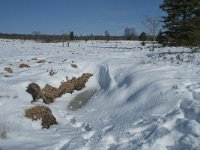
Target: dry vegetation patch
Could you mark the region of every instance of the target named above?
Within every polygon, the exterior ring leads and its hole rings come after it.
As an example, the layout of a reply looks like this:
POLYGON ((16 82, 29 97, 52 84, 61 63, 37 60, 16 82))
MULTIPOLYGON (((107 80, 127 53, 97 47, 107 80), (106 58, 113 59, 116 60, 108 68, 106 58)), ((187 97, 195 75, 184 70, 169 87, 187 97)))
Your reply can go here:
POLYGON ((37 58, 33 58, 30 60, 39 60, 37 58))
POLYGON ((70 80, 65 81, 67 82, 62 82, 58 89, 47 84, 45 86, 42 90, 39 86, 40 85, 38 85, 34 83, 29 84, 26 91, 30 94, 31 94, 33 99, 32 102, 36 101, 41 98, 42 99, 44 103, 48 104, 54 102, 55 98, 61 97, 63 94, 70 93, 72 94, 75 90, 79 91, 83 89, 84 88, 86 83, 91 76, 93 76, 94 75, 89 73, 85 73, 80 77, 78 78, 74 77, 70 80))
POLYGON ((35 63, 45 63, 47 61, 43 60, 39 60, 35 63))
POLYGON ((71 64, 71 67, 73 68, 77 68, 79 67, 75 64, 71 64))
POLYGON ((43 88, 41 92, 42 92, 42 96, 43 102, 47 104, 52 103, 54 102, 55 98, 60 97, 60 91, 58 89, 47 84, 46 84, 44 88, 43 88))
POLYGON ((29 68, 31 67, 27 64, 21 64, 20 63, 19 68, 29 68))
POLYGON ((5 69, 4 67, 4 71, 8 72, 9 73, 13 73, 12 69, 10 67, 6 67, 5 69))
POLYGON ((55 63, 52 61, 47 62, 50 64, 55 63))
POLYGON ((72 94, 75 90, 79 91, 83 89, 84 88, 86 83, 91 76, 92 76, 94 75, 89 73, 85 73, 80 77, 79 78, 73 77, 72 79, 65 82, 62 82, 59 88, 58 88, 61 93, 61 94, 70 93, 72 94))
POLYGON ((0 131, 0 139, 6 139, 7 138, 6 131, 0 131))
POLYGON ((33 83, 29 84, 29 86, 27 88, 26 92, 27 92, 32 95, 32 100, 33 98, 32 102, 36 101, 41 98, 42 98, 42 95, 40 86, 35 83, 33 83))
POLYGON ((6 74, 2 75, 6 78, 13 77, 10 75, 6 74))
POLYGON ((43 128, 47 128, 47 129, 52 125, 57 124, 56 118, 53 115, 51 111, 48 107, 44 106, 36 106, 25 110, 25 117, 29 118, 33 120, 43 119, 42 120, 42 124, 43 128))

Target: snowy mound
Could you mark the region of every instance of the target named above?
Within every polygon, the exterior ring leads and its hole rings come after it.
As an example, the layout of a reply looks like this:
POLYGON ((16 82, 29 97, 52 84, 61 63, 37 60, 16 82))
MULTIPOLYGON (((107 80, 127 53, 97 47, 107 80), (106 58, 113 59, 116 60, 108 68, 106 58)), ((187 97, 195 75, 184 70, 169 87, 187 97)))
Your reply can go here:
POLYGON ((200 83, 199 54, 195 54, 189 53, 189 49, 183 48, 158 48, 153 52, 149 52, 149 45, 141 47, 140 42, 115 41, 108 42, 98 41, 90 41, 86 42, 82 41, 70 43, 70 47, 62 47, 62 43, 36 43, 31 41, 5 40, 0 40, 0 84, 1 88, 0 93, 0 149, 5 150, 19 149, 24 150, 28 149, 49 150, 86 149, 90 150, 97 149, 113 149, 141 149, 145 150, 154 149, 166 150, 171 149, 175 149, 179 150, 186 149, 199 149, 200 145, 200 83), (78 78, 85 73, 93 74, 84 84, 80 89, 74 88, 73 92, 64 92, 58 96, 49 104, 45 104, 40 97, 36 102, 31 103, 32 97, 26 90, 30 83, 36 83, 42 90, 47 84, 53 87, 51 90, 59 88, 61 84, 78 78), (57 124, 53 124, 48 129, 42 128, 43 120, 39 119, 35 121, 25 117, 25 110, 38 105, 47 106, 56 119, 57 124))

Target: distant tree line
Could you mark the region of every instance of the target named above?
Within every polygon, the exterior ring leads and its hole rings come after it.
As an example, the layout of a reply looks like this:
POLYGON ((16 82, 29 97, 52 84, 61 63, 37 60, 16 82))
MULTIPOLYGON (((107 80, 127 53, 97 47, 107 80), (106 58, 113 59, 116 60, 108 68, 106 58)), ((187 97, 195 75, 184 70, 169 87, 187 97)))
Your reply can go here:
MULTIPOLYGON (((3 39, 14 39, 29 40, 33 40, 35 41, 48 43, 55 42, 64 42, 76 40, 82 40, 86 41, 91 40, 103 40, 107 41, 114 40, 139 40, 140 35, 137 35, 136 31, 134 27, 126 27, 123 31, 123 35, 111 35, 107 29, 104 33, 104 35, 96 35, 92 34, 86 35, 78 35, 80 36, 75 35, 73 31, 72 31, 67 34, 66 35, 63 31, 63 34, 56 35, 44 34, 40 33, 40 31, 34 31, 30 34, 24 34, 10 33, 12 34, 6 33, 0 33, 0 38, 3 39)), ((145 34, 146 38, 146 40, 150 40, 152 37, 151 35, 145 34)))
POLYGON ((107 37, 102 35, 96 35, 74 36, 73 38, 70 36, 65 34, 63 35, 51 35, 43 34, 39 35, 25 34, 16 34, 0 33, 0 38, 3 39, 12 39, 29 40, 33 40, 39 42, 49 43, 56 42, 64 42, 76 40, 82 40, 86 41, 91 40, 107 40, 105 41, 114 40, 126 40, 126 37, 124 36, 111 36, 107 37))
POLYGON ((134 34, 134 38, 129 36, 128 38, 127 35, 115 36, 110 35, 107 31, 106 35, 95 35, 91 34, 89 35, 85 35, 75 36, 73 32, 70 32, 70 34, 51 35, 45 34, 24 34, 10 33, 12 34, 6 33, 0 33, 0 38, 3 39, 14 39, 29 40, 33 40, 35 41, 49 43, 54 42, 58 42, 78 40, 82 40, 86 41, 91 40, 104 40, 108 41, 113 40, 137 40, 139 36, 135 35, 134 34))
POLYGON ((40 42, 48 42, 46 43, 55 42, 59 42, 68 41, 75 40, 76 37, 73 35, 73 31, 72 33, 68 35, 69 34, 56 35, 40 34, 39 34, 35 32, 31 34, 21 34, 11 33, 13 34, 5 33, 0 33, 0 38, 3 39, 15 39, 28 40, 32 40, 40 42))
POLYGON ((138 37, 135 33, 134 35, 132 34, 129 35, 127 34, 119 36, 116 36, 110 35, 108 31, 105 31, 105 35, 96 35, 92 34, 88 35, 82 35, 78 36, 74 35, 74 32, 70 32, 69 34, 51 35, 47 34, 43 34, 36 32, 31 33, 33 34, 24 34, 10 33, 12 34, 6 33, 0 33, 0 38, 3 39, 15 39, 28 40, 32 40, 40 42, 45 42, 49 43, 54 42, 58 42, 78 40, 82 40, 86 41, 91 40, 104 40, 108 41, 113 40, 137 40, 138 38, 138 37))
MULTIPOLYGON (((33 41, 48 43, 63 42, 63 46, 64 46, 64 42, 68 42, 69 44, 69 41, 80 40, 88 41, 89 40, 103 40, 107 41, 116 40, 140 40, 144 42, 145 41, 153 39, 153 36, 150 34, 144 33, 144 31, 141 35, 137 35, 136 30, 132 27, 126 27, 123 32, 123 35, 113 36, 115 35, 110 35, 109 31, 105 30, 104 35, 96 35, 92 34, 88 35, 78 35, 80 36, 75 35, 73 31, 69 32, 69 34, 65 34, 65 33, 58 35, 41 34, 39 31, 34 31, 30 34, 24 34, 10 33, 12 34, 6 33, 0 33, 0 38, 3 39, 12 39, 31 40, 35 40, 33 41), (142 36, 143 38, 140 37, 142 36)), ((155 34, 154 36, 156 36, 155 34)))
POLYGON ((93 40, 103 40, 108 41, 115 40, 113 41, 118 40, 126 40, 125 36, 114 36, 110 35, 107 31, 107 34, 103 35, 94 35, 92 34, 88 35, 84 35, 76 36, 76 40, 82 40, 86 41, 93 40))

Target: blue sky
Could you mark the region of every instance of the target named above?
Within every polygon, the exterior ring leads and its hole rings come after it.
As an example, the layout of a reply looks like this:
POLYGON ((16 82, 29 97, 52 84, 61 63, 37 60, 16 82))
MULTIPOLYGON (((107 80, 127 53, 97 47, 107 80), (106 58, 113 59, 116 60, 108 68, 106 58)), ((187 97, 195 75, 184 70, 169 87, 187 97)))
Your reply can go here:
POLYGON ((76 35, 99 34, 104 34, 105 30, 108 30, 111 35, 122 35, 124 27, 134 27, 139 34, 141 32, 146 29, 142 23, 147 17, 156 18, 162 16, 162 12, 160 11, 159 6, 163 0, 0 0, 0 16, 1 20, 0 27, 0 32, 15 33, 31 33, 34 31, 40 31, 41 33, 56 34, 67 33, 72 30, 76 35))

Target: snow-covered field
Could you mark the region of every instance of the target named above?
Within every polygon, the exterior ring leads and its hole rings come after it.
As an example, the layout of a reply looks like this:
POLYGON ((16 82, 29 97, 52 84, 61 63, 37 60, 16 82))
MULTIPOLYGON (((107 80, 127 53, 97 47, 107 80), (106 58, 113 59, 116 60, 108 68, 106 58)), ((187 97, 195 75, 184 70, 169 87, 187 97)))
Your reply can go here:
POLYGON ((91 150, 119 150, 139 149, 150 150, 166 150, 200 150, 200 55, 188 53, 190 50, 186 48, 158 48, 153 52, 149 51, 148 45, 142 48, 140 42, 118 41, 105 42, 103 41, 82 41, 70 43, 70 47, 62 47, 62 43, 37 43, 32 41, 6 40, 0 40, 0 131, 1 135, 0 144, 0 150, 11 150, 15 149, 24 150, 32 149, 43 150, 66 150, 70 149, 91 150), (26 92, 26 88, 30 83, 34 82, 43 87, 47 84, 55 87, 59 86, 61 82, 74 77, 79 77, 84 73, 92 73, 93 75, 88 81, 85 88, 80 91, 76 91, 72 94, 64 94, 53 103, 49 104, 44 104, 41 100, 31 104, 32 96, 26 92), (47 106, 51 109, 53 114, 56 118, 58 124, 52 126, 48 129, 43 129, 41 125, 41 120, 35 121, 25 117, 25 109, 41 104, 47 106), (76 110, 70 110, 68 105, 78 94, 80 99, 81 92, 84 99, 89 95, 87 104, 81 108, 76 110), (21 63, 29 64, 30 68, 18 68, 21 63), (9 73, 3 69, 9 66, 13 72, 9 73), (70 64, 76 64, 79 68, 73 68, 70 64), (46 60, 42 63, 37 63, 38 60, 46 60), (50 71, 56 72, 50 76, 50 71))

